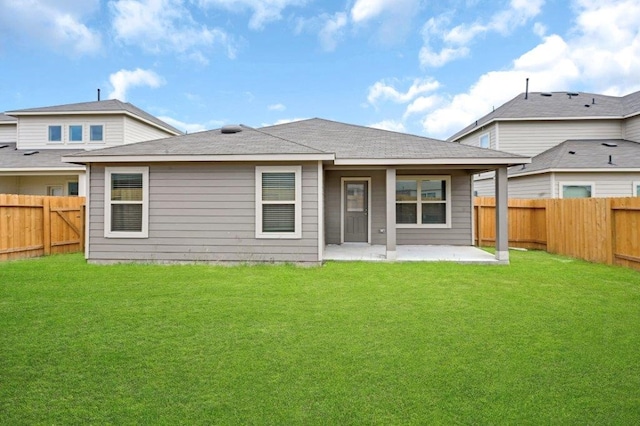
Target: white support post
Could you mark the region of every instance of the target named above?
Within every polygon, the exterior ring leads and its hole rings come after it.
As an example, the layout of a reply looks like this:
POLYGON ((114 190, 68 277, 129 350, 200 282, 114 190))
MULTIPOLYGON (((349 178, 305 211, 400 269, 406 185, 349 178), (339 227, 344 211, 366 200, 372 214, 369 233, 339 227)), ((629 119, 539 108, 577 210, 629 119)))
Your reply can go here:
POLYGON ((397 260, 396 241, 396 168, 388 168, 386 171, 386 260, 397 260))
POLYGON ((507 181, 508 176, 506 167, 502 167, 496 170, 495 181, 495 185, 496 223, 495 256, 497 260, 505 263, 509 263, 508 238, 508 194, 507 190, 508 186, 507 181))

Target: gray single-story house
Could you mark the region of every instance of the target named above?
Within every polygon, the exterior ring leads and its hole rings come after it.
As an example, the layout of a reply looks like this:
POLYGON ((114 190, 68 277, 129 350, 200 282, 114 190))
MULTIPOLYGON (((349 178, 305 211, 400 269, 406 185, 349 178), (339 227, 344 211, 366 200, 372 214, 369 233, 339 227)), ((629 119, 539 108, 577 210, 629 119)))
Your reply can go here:
POLYGON ((382 246, 387 260, 396 260, 398 245, 440 245, 468 247, 473 245, 473 174, 484 171, 496 171, 497 215, 496 260, 508 263, 507 232, 507 167, 531 162, 529 157, 422 137, 319 119, 311 119, 256 129, 241 125, 197 133, 67 155, 64 161, 86 165, 88 186, 87 203, 86 257, 90 262, 103 263, 130 261, 155 262, 287 262, 317 264, 324 261, 325 246, 357 244, 382 246))

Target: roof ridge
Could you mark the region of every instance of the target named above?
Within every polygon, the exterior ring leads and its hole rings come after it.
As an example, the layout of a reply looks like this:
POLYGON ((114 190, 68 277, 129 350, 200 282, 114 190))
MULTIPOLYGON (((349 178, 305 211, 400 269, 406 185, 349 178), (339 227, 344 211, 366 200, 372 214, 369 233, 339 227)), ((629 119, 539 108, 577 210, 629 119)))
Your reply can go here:
MULTIPOLYGON (((247 125, 241 124, 240 126, 247 128, 266 135, 272 137, 303 147, 313 150, 319 153, 327 153, 327 151, 323 151, 318 149, 317 148, 306 145, 299 142, 293 141, 280 136, 274 135, 265 131, 257 129, 247 125)), ((302 119, 298 121, 303 121, 302 119)), ((306 121, 311 119, 307 119, 306 121)), ((285 123, 288 124, 290 123, 285 123)))

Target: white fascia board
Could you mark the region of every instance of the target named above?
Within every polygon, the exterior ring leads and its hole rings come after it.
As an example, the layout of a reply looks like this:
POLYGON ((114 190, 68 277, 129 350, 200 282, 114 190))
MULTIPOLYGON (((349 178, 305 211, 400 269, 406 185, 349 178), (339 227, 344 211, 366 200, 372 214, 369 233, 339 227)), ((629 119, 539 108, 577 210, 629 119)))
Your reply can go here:
POLYGON ((472 158, 468 159, 452 158, 422 159, 336 159, 334 165, 385 165, 389 166, 412 165, 466 165, 470 166, 483 165, 512 165, 527 164, 531 163, 531 158, 527 157, 520 157, 516 158, 472 158))
POLYGON ((78 167, 73 167, 53 168, 49 169, 41 168, 0 168, 0 175, 5 176, 9 176, 19 174, 46 175, 64 175, 70 172, 85 172, 85 166, 76 166, 78 167))
POLYGON ((618 168, 614 169, 594 168, 559 169, 549 168, 535 171, 526 172, 515 174, 509 175, 509 178, 513 178, 532 175, 548 173, 640 173, 640 167, 637 168, 618 168))
POLYGON ((286 161, 315 161, 334 160, 334 154, 276 154, 256 155, 250 154, 248 155, 160 155, 156 156, 152 155, 130 156, 102 156, 62 157, 62 162, 75 163, 137 163, 160 162, 263 162, 267 161, 271 162, 286 161))

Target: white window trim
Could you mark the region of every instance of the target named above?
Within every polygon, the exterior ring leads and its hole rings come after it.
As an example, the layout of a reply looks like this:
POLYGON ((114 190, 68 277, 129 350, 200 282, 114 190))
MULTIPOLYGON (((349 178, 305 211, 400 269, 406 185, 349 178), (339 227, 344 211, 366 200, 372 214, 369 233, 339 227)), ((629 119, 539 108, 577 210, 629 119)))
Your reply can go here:
POLYGON ((591 198, 596 198, 596 187, 595 182, 577 181, 558 181, 558 198, 563 198, 563 186, 591 186, 591 198))
POLYGON ((67 180, 65 186, 65 195, 68 196, 73 196, 69 194, 69 184, 72 183, 77 183, 78 185, 78 192, 77 196, 79 196, 80 190, 80 184, 79 180, 77 181, 67 180))
POLYGON ((149 208, 149 167, 105 167, 105 175, 104 224, 104 238, 148 238, 149 208), (111 175, 115 173, 141 173, 143 180, 142 197, 143 195, 142 206, 142 230, 139 232, 131 232, 111 231, 111 175))
POLYGON ((490 132, 489 132, 479 135, 478 142, 478 147, 483 148, 487 148, 487 149, 491 148, 491 139, 490 132), (487 137, 487 141, 488 141, 487 147, 482 147, 482 140, 485 136, 487 137))
POLYGON ((639 196, 638 193, 638 188, 640 188, 640 181, 634 181, 632 184, 632 196, 636 197, 639 196))
MULTIPOLYGON (((406 180, 427 180, 431 179, 436 180, 446 180, 446 200, 445 204, 446 208, 446 224, 400 224, 396 223, 396 228, 452 228, 451 211, 452 211, 451 186, 451 175, 396 175, 396 182, 406 180)), ((421 211, 423 200, 422 202, 419 196, 416 201, 417 207, 417 218, 421 221, 421 211)), ((421 195, 421 189, 418 184, 417 192, 421 195)), ((441 203, 440 201, 431 203, 441 203)), ((411 204, 413 202, 407 202, 407 204, 411 204)), ((424 202, 429 203, 429 200, 424 202)))
POLYGON ((104 123, 91 123, 87 124, 88 133, 87 138, 87 143, 92 144, 104 144, 106 139, 106 127, 104 123), (91 127, 94 126, 102 126, 102 140, 91 140, 91 127))
POLYGON ((48 144, 63 144, 65 140, 65 135, 64 130, 65 126, 60 124, 48 124, 47 127, 47 132, 46 139, 48 144), (55 141, 50 139, 50 132, 51 134, 50 128, 53 127, 60 127, 60 139, 59 141, 55 141))
POLYGON ((256 166, 255 171, 255 191, 256 195, 255 204, 256 219, 255 228, 255 239, 302 239, 302 166, 256 166), (262 231, 262 208, 263 204, 283 204, 286 202, 278 201, 262 201, 262 173, 295 173, 295 199, 293 203, 295 207, 295 217, 294 232, 281 233, 265 232, 262 231))
POLYGON ((84 124, 80 124, 75 123, 71 124, 67 124, 68 143, 71 144, 84 144, 85 142, 85 133, 84 135, 85 128, 84 124), (81 131, 81 140, 72 140, 71 138, 72 136, 71 127, 80 127, 81 131))

